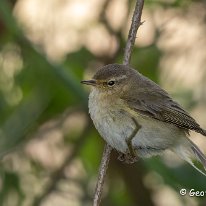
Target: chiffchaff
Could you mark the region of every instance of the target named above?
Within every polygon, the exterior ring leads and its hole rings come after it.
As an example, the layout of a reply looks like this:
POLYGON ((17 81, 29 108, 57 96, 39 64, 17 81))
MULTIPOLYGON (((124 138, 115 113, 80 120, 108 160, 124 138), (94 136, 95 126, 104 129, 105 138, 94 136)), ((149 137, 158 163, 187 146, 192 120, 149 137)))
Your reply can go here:
POLYGON ((196 167, 192 160, 198 160, 206 168, 206 157, 194 143, 188 138, 189 134, 189 130, 193 130, 205 136, 206 136, 206 130, 202 129, 198 123, 176 102, 169 96, 167 92, 162 89, 158 85, 135 70, 128 66, 117 64, 110 64, 102 68, 93 76, 92 80, 82 81, 83 84, 92 85, 92 90, 89 96, 89 112, 96 128, 107 143, 121 153, 127 162, 132 162, 136 161, 136 157, 148 157, 160 154, 167 150, 171 150, 188 162, 200 172, 204 175, 204 172, 196 167))

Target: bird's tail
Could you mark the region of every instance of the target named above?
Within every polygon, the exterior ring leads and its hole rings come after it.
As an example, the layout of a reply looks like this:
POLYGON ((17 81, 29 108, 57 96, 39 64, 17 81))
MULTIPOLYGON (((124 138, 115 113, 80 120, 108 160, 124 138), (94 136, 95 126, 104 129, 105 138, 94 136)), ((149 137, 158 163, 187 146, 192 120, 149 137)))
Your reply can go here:
POLYGON ((205 176, 206 176, 206 157, 197 146, 188 138, 184 138, 186 137, 182 138, 181 138, 179 143, 176 147, 172 149, 179 157, 186 161, 202 174, 205 176))

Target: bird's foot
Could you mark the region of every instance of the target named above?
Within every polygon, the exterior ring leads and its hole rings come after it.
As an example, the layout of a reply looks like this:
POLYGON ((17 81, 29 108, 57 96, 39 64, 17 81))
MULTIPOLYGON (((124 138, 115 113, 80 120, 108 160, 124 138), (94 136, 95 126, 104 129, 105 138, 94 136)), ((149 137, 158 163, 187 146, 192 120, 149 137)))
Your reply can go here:
POLYGON ((138 157, 135 155, 131 155, 131 153, 127 152, 126 154, 124 153, 119 153, 118 160, 127 164, 132 164, 138 161, 138 157))

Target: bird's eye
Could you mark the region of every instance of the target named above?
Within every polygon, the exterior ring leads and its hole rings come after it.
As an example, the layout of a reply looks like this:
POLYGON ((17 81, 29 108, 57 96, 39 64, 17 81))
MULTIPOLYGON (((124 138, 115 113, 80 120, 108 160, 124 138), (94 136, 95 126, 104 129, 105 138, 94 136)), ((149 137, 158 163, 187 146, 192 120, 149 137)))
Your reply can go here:
POLYGON ((110 82, 109 80, 107 84, 109 84, 107 85, 111 87, 115 85, 115 81, 113 80, 110 80, 110 82))

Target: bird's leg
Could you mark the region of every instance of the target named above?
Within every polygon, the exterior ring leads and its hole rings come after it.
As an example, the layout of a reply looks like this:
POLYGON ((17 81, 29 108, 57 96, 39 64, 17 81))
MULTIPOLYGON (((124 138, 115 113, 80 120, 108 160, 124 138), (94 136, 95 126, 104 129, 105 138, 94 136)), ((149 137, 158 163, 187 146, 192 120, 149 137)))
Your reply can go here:
POLYGON ((128 152, 125 154, 123 154, 123 153, 119 155, 118 159, 121 161, 123 161, 127 163, 131 163, 129 164, 136 162, 138 159, 135 153, 134 149, 132 145, 132 139, 134 138, 141 127, 133 117, 132 119, 135 124, 135 128, 130 136, 126 138, 126 143, 128 147, 128 152))
POLYGON ((130 136, 126 138, 126 142, 128 147, 129 152, 132 157, 136 157, 136 155, 132 145, 132 139, 134 138, 141 127, 133 117, 132 119, 135 124, 135 128, 130 136))

